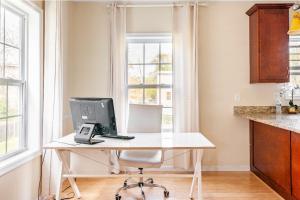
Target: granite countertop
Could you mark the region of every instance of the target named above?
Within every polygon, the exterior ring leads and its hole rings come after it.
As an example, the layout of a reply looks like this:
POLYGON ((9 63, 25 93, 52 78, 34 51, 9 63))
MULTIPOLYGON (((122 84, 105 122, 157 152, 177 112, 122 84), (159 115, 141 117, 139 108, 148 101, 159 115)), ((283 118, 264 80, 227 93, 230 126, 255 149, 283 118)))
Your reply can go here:
POLYGON ((274 111, 274 107, 270 106, 238 106, 234 107, 234 114, 237 116, 248 119, 254 121, 262 123, 276 127, 292 131, 298 133, 300 133, 300 114, 287 114, 284 110, 286 108, 283 108, 283 112, 282 114, 276 114, 274 111))

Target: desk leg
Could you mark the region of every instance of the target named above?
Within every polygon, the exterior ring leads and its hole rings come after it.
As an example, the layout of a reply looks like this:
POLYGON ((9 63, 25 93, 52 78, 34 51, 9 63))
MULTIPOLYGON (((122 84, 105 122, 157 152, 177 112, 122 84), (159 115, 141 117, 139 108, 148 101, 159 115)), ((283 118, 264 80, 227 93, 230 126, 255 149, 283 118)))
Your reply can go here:
MULTIPOLYGON (((63 173, 64 171, 70 174, 70 168, 67 160, 66 159, 62 150, 56 150, 57 155, 60 161, 61 161, 61 165, 60 176, 59 185, 57 187, 56 195, 56 199, 60 199, 59 196, 60 198, 61 187, 62 183, 61 182, 63 177, 63 173)), ((81 198, 81 195, 77 185, 73 177, 68 177, 68 180, 71 186, 73 191, 74 191, 75 196, 77 199, 81 198)))
POLYGON ((197 179, 198 185, 197 191, 198 199, 198 200, 202 200, 203 199, 202 194, 202 167, 201 165, 202 161, 203 151, 201 148, 200 150, 196 150, 196 162, 194 171, 194 175, 193 177, 191 186, 190 191, 190 196, 189 194, 190 199, 193 199, 193 192, 195 187, 195 183, 197 179))
MULTIPOLYGON (((62 182, 62 172, 63 174, 62 170, 63 172, 62 162, 60 162, 58 169, 58 174, 59 178, 57 183, 56 194, 56 198, 54 198, 59 200, 61 199, 60 197, 62 182)), ((57 154, 57 149, 56 152, 57 154)))

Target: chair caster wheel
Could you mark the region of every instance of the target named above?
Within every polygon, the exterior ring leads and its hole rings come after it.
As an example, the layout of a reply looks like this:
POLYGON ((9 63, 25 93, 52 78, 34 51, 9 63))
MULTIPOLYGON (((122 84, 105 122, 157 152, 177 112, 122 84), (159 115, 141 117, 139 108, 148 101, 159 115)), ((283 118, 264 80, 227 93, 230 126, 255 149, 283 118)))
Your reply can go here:
POLYGON ((164 191, 164 197, 167 198, 169 197, 169 191, 164 191))
POLYGON ((124 182, 123 187, 127 187, 127 185, 129 184, 125 183, 124 182))
POLYGON ((121 196, 117 194, 115 197, 115 200, 121 200, 121 196))
POLYGON ((146 199, 144 191, 140 192, 142 193, 143 200, 147 200, 146 199))

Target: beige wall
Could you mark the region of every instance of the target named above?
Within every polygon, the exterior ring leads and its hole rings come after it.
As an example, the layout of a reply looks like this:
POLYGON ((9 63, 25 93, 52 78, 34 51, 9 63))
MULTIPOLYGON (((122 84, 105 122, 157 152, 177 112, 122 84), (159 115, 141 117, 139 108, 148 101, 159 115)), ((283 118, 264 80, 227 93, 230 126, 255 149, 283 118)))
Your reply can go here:
MULTIPOLYGON (((205 7, 200 7, 199 20, 199 30, 200 90, 200 117, 201 131, 216 144, 217 149, 206 151, 204 162, 206 170, 247 170, 249 166, 249 144, 248 121, 233 116, 233 105, 274 105, 273 97, 278 84, 249 84, 249 39, 248 16, 244 13, 254 4, 249 2, 214 2, 205 7), (234 95, 240 95, 240 102, 234 102, 234 95)), ((70 23, 69 46, 68 62, 67 67, 68 73, 64 74, 67 78, 65 90, 65 101, 71 96, 107 96, 108 92, 109 60, 109 19, 106 5, 98 2, 71 2, 70 23)), ((139 32, 171 32, 172 25, 171 8, 128 8, 127 13, 127 29, 128 33, 139 32)), ((67 100, 65 106, 65 118, 68 125, 65 129, 65 133, 72 131, 67 100)))
POLYGON ((247 168, 249 164, 249 148, 248 125, 247 121, 237 118, 233 116, 234 94, 241 94, 241 105, 247 104, 250 105, 267 105, 272 104, 274 85, 270 84, 249 85, 249 40, 248 17, 244 12, 251 7, 252 3, 227 3, 211 3, 206 7, 201 7, 199 13, 200 26, 199 37, 200 46, 199 50, 200 70, 200 123, 201 131, 217 146, 216 150, 206 151, 204 164, 210 169, 217 168, 227 169, 225 168, 247 168))
POLYGON ((35 200, 37 199, 39 179, 40 167, 40 158, 37 158, 27 163, 0 177, 0 193, 1 195, 0 199, 7 200, 35 200))
MULTIPOLYGON (((64 134, 68 133, 72 131, 72 126, 68 100, 71 97, 77 96, 90 97, 104 97, 108 95, 109 81, 109 54, 110 50, 109 45, 109 13, 106 4, 98 2, 67 2, 66 10, 64 15, 67 28, 64 29, 64 45, 67 53, 64 53, 65 66, 64 77, 64 134)), ((127 10, 128 21, 127 32, 171 32, 171 8, 131 8, 127 10), (161 23, 156 23, 159 19, 161 23)))
POLYGON ((44 9, 44 0, 31 0, 31 2, 32 2, 39 7, 39 8, 44 9))
POLYGON ((73 32, 73 28, 74 26, 72 22, 73 14, 73 3, 69 1, 64 1, 62 5, 62 9, 63 17, 62 24, 63 30, 62 28, 63 48, 63 63, 64 67, 63 72, 63 97, 64 99, 63 104, 63 108, 64 112, 63 117, 64 121, 63 122, 63 131, 64 133, 68 133, 70 128, 71 119, 69 113, 69 104, 68 100, 72 92, 72 90, 71 92, 73 80, 77 80, 70 75, 74 72, 74 68, 72 64, 73 60, 71 55, 74 44, 72 44, 73 40, 73 34, 77 34, 73 32))
POLYGON ((109 29, 107 8, 106 8, 105 4, 94 2, 90 2, 86 3, 82 2, 68 2, 68 22, 69 30, 64 30, 71 34, 64 34, 64 40, 67 40, 64 48, 68 48, 68 53, 64 54, 65 62, 65 68, 64 75, 65 79, 64 84, 64 133, 68 133, 72 131, 72 127, 68 101, 70 97, 80 96, 87 97, 99 97, 108 95, 109 62, 109 29))
POLYGON ((212 151, 207 151, 205 155, 204 163, 209 166, 208 169, 218 169, 222 170, 237 169, 247 169, 249 165, 249 134, 248 121, 237 117, 233 116, 233 105, 274 105, 274 94, 278 89, 279 84, 249 84, 249 29, 248 16, 244 13, 254 4, 249 2, 216 2, 214 3, 209 3, 207 7, 201 7, 199 13, 200 26, 199 37, 200 46, 199 50, 200 70, 200 126, 203 133, 216 144, 217 149, 212 151), (240 95, 240 102, 234 102, 234 95, 240 95))
POLYGON ((165 7, 160 8, 158 7, 149 8, 143 7, 145 8, 128 8, 127 11, 127 32, 130 33, 157 33, 155 32, 162 33, 170 33, 172 30, 172 15, 171 8, 165 7))

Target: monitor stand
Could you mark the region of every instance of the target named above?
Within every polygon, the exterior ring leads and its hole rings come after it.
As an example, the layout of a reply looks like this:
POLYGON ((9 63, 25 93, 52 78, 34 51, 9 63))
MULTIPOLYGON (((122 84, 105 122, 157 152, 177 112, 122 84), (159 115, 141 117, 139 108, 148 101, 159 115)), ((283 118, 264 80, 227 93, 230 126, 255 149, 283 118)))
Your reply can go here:
POLYGON ((86 123, 84 124, 82 124, 80 128, 76 133, 76 134, 74 138, 75 142, 85 144, 94 144, 104 142, 104 140, 97 139, 93 138, 94 136, 99 134, 100 126, 101 128, 100 124, 86 123))

